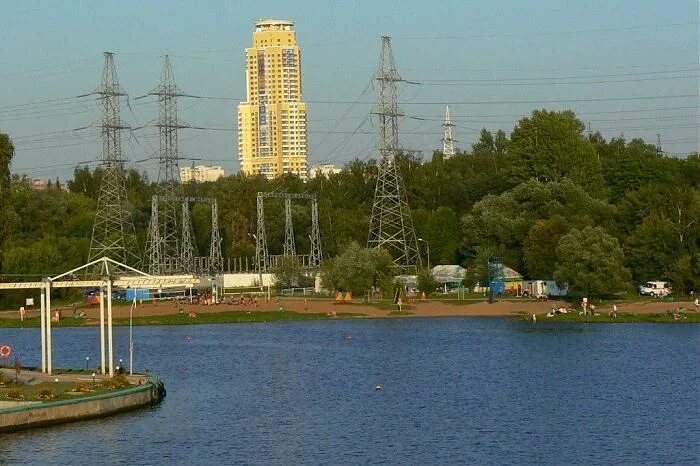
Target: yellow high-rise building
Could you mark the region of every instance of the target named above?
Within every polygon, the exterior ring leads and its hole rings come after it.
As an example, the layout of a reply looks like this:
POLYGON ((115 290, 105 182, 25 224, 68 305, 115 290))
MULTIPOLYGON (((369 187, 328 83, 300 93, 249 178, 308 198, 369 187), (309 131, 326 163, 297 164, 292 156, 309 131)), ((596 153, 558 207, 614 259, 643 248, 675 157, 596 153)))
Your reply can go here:
POLYGON ((302 99, 301 74, 301 55, 292 21, 263 19, 256 23, 252 47, 246 49, 246 72, 247 100, 238 105, 238 129, 239 159, 242 172, 247 175, 261 174, 270 179, 286 173, 297 174, 302 180, 307 180, 307 108, 302 99))

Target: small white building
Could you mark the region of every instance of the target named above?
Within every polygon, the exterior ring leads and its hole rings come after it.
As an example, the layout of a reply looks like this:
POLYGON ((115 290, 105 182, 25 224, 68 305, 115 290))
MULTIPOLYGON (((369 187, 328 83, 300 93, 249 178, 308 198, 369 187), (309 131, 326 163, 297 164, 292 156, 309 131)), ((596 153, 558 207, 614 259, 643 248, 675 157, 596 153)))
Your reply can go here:
POLYGON ((309 178, 312 179, 319 175, 329 176, 328 175, 340 173, 342 169, 337 167, 333 164, 319 164, 321 165, 316 165, 309 168, 309 178))
POLYGON ((560 297, 568 295, 568 285, 561 287, 557 286, 556 281, 552 280, 525 280, 523 283, 523 291, 527 291, 529 295, 534 297, 541 296, 560 297))
POLYGON ((224 169, 220 166, 215 166, 201 165, 195 166, 180 168, 180 174, 181 182, 185 183, 193 181, 196 182, 213 182, 224 176, 224 169))

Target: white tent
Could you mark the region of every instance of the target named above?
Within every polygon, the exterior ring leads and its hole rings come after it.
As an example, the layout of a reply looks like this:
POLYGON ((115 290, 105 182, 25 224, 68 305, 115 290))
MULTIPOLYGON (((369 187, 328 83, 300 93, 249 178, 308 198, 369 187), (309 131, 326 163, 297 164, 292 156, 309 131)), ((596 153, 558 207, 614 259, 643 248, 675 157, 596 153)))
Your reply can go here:
POLYGON ((458 265, 437 265, 431 269, 431 274, 436 281, 442 285, 461 285, 467 273, 468 270, 458 265))

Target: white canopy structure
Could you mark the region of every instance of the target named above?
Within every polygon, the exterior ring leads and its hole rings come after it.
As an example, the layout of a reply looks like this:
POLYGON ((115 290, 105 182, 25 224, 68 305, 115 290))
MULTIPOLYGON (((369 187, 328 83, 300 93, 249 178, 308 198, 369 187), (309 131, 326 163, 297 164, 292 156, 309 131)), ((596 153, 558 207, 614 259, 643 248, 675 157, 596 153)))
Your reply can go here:
POLYGON ((199 279, 194 276, 153 276, 105 257, 95 260, 84 265, 54 277, 47 277, 38 282, 0 283, 0 290, 31 289, 41 289, 40 305, 41 349, 41 360, 42 372, 51 374, 53 366, 52 354, 51 307, 51 288, 77 288, 96 287, 100 289, 100 336, 101 368, 102 374, 106 373, 107 362, 110 377, 114 375, 113 336, 112 299, 112 289, 143 288, 156 289, 177 286, 190 288, 199 283, 199 279), (74 277, 76 273, 82 271, 88 275, 100 266, 102 278, 91 280, 72 280, 65 277, 74 277), (107 348, 105 348, 105 293, 107 298, 106 317, 107 348))
POLYGON ((431 269, 431 275, 440 285, 449 284, 460 285, 467 274, 467 270, 459 265, 437 265, 431 269))

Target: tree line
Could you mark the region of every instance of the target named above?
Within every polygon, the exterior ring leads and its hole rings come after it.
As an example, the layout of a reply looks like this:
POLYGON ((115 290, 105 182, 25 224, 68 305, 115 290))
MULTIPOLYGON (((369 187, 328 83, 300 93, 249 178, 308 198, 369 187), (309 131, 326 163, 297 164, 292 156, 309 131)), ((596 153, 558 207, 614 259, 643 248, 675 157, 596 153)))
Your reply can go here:
MULTIPOLYGON (((403 152, 397 159, 407 192, 424 262, 427 258, 425 243, 429 244, 431 264, 460 264, 468 268, 471 281, 485 281, 488 257, 503 257, 506 265, 533 279, 555 279, 569 282, 574 292, 585 296, 632 290, 634 285, 649 280, 670 280, 678 293, 700 288, 700 156, 695 154, 682 158, 667 155, 640 139, 604 138, 599 132, 587 133, 583 124, 572 111, 535 110, 516 124, 509 136, 503 131, 482 130, 478 141, 468 150, 446 159, 437 151, 424 159, 419 153, 403 152)), ((9 174, 14 151, 10 137, 0 133, 0 274, 44 274, 64 271, 86 262, 101 177, 100 168, 76 167, 67 193, 59 189, 33 190, 29 179, 9 174)), ((183 185, 186 194, 217 198, 224 259, 255 256, 256 192, 277 190, 317 192, 324 259, 332 259, 349 249, 355 259, 362 254, 352 243, 365 245, 377 174, 376 160, 354 160, 338 174, 321 175, 305 183, 291 174, 274 180, 233 174, 213 182, 183 185)), ((125 172, 130 207, 140 245, 145 245, 150 213, 150 200, 158 184, 133 168, 125 172)), ((271 254, 281 253, 284 239, 283 202, 266 203, 267 238, 271 254)), ((309 249, 310 209, 303 203, 292 205, 298 252, 309 249)), ((210 223, 208 207, 195 205, 191 214, 198 251, 205 252, 209 242, 210 223)))

